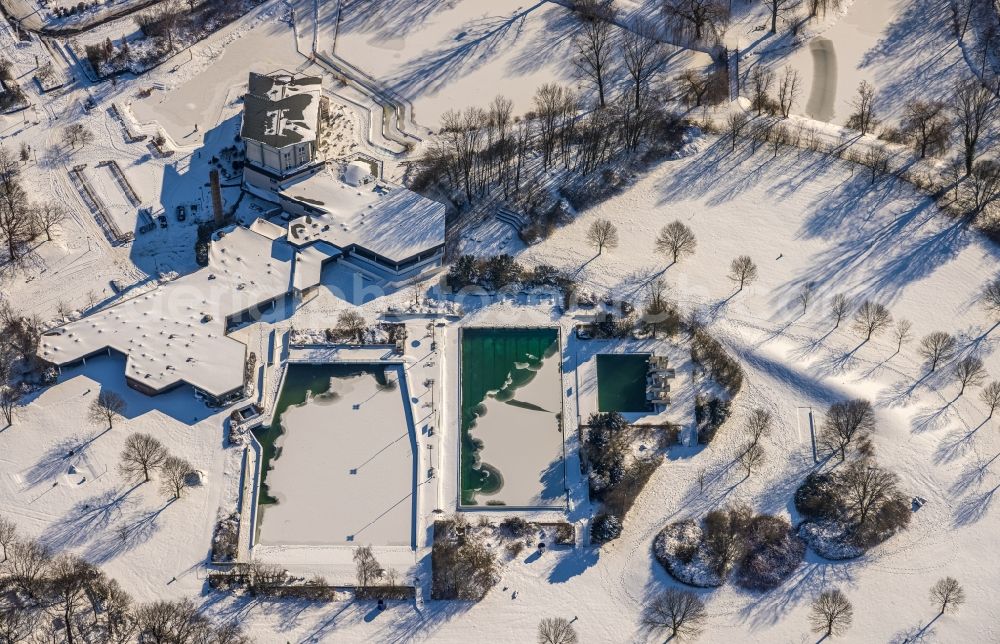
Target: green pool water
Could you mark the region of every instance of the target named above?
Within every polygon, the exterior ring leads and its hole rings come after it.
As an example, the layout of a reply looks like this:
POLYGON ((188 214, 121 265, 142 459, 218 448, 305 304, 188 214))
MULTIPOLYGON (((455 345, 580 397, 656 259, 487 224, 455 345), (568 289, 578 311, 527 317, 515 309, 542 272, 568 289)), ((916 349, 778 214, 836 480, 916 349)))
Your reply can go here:
POLYGON ((270 495, 266 479, 273 459, 280 457, 280 448, 275 447, 275 441, 283 432, 280 421, 283 414, 291 406, 305 403, 308 391, 316 396, 329 391, 332 378, 344 378, 362 374, 371 374, 382 386, 387 384, 384 367, 367 365, 289 363, 287 367, 271 425, 259 427, 252 432, 262 446, 261 481, 257 503, 261 506, 277 503, 276 499, 270 495))
POLYGON ((649 354, 600 354, 596 356, 598 388, 598 411, 603 412, 640 412, 648 410, 648 403, 646 399, 646 378, 649 366, 649 354))
POLYGON ((470 430, 474 425, 489 392, 497 392, 496 399, 511 402, 517 389, 533 379, 543 360, 551 357, 558 352, 558 330, 545 328, 467 328, 462 331, 461 352, 462 377, 461 386, 462 443, 461 448, 461 501, 463 505, 476 505, 478 494, 493 494, 503 487, 503 474, 488 463, 480 462, 477 468, 477 455, 482 445, 472 437, 470 430))

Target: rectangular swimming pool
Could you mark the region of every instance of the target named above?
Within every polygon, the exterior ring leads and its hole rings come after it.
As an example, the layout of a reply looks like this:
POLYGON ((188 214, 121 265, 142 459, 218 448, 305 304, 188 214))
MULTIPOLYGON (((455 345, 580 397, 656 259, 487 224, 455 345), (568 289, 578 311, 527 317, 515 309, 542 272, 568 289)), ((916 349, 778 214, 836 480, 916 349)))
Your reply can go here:
POLYGON ((565 475, 563 457, 561 363, 559 330, 555 328, 466 328, 461 331, 461 455, 460 480, 462 505, 501 505, 519 507, 551 507, 565 504, 565 475))
POLYGON ((316 364, 288 363, 271 426, 254 431, 263 448, 261 487, 258 502, 258 543, 269 545, 338 545, 365 544, 413 547, 415 506, 415 438, 405 377, 401 364, 316 364))
POLYGON ((596 356, 598 396, 598 411, 603 412, 619 412, 623 413, 648 411, 649 407, 646 397, 646 380, 649 369, 649 354, 600 354, 596 356))

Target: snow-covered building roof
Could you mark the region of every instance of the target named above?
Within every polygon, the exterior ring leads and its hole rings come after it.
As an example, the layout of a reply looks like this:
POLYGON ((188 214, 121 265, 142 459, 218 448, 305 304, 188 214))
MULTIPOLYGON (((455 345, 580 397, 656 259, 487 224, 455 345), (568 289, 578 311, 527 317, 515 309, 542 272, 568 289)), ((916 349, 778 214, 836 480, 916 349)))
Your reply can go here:
POLYGON ((254 232, 267 238, 273 240, 285 237, 287 233, 286 229, 261 217, 257 217, 251 224, 249 229, 254 232))
POLYGON ((268 75, 253 73, 249 75, 248 93, 244 97, 244 113, 241 137, 279 148, 299 142, 317 139, 319 104, 322 91, 320 77, 297 77, 287 72, 278 71, 268 75))
POLYGON ((242 227, 229 228, 211 243, 208 267, 165 284, 154 290, 48 332, 40 339, 39 356, 58 365, 65 365, 110 349, 126 355, 126 376, 130 384, 148 393, 158 393, 186 382, 212 396, 222 397, 243 387, 246 348, 244 344, 227 336, 227 324, 231 318, 268 304, 289 292, 292 273, 292 250, 283 239, 274 240, 242 227))
POLYGON ((393 262, 402 262, 428 250, 442 246, 445 242, 445 205, 399 186, 378 183, 350 186, 336 178, 327 170, 283 187, 280 196, 299 205, 301 210, 312 213, 289 222, 287 239, 292 246, 303 247, 320 240, 327 242, 341 250, 359 247, 393 262))
POLYGON ((296 290, 301 291, 318 286, 321 281, 322 269, 325 263, 340 256, 341 252, 329 244, 321 241, 305 248, 298 250, 295 257, 295 265, 293 285, 296 290))

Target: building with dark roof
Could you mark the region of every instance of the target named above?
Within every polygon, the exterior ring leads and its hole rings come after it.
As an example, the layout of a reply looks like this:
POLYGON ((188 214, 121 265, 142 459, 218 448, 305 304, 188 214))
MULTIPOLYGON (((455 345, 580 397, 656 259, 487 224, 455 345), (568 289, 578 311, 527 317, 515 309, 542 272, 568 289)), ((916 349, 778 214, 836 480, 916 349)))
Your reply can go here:
POLYGON ((277 182, 307 173, 317 162, 317 149, 322 121, 320 117, 322 98, 321 79, 317 77, 299 77, 280 70, 267 75, 250 73, 247 93, 244 97, 244 111, 241 135, 246 145, 246 178, 256 184, 277 182))

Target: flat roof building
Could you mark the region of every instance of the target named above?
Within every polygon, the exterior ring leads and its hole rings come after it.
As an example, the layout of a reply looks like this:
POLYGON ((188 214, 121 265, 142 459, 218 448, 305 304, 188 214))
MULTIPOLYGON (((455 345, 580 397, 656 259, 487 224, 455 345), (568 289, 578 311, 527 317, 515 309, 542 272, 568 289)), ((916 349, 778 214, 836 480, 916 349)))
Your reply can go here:
POLYGON ((68 366, 112 350, 126 357, 126 379, 129 386, 152 396, 186 383, 219 402, 243 391, 246 348, 244 344, 227 336, 231 324, 241 319, 257 317, 291 291, 294 250, 281 238, 274 240, 242 227, 233 227, 223 232, 211 245, 207 267, 164 284, 153 290, 47 332, 41 338, 38 353, 42 358, 59 366, 68 366))

